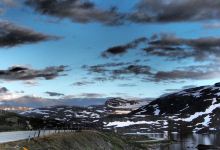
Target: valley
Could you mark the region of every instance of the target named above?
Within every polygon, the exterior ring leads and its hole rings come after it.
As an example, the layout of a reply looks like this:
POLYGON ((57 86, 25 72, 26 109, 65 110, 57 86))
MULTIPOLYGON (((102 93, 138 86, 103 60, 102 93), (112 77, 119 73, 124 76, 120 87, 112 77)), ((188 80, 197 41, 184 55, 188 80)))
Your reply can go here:
MULTIPOLYGON (((210 86, 204 86, 187 89, 174 93, 163 96, 151 101, 131 101, 118 98, 112 98, 108 100, 102 105, 92 105, 87 107, 58 105, 40 108, 36 108, 15 113, 2 110, 1 120, 5 117, 4 122, 9 121, 6 125, 0 127, 1 130, 11 130, 6 128, 13 124, 17 124, 17 127, 13 130, 28 130, 32 129, 39 130, 62 130, 87 131, 85 130, 98 131, 104 133, 114 133, 119 135, 137 137, 141 136, 143 141, 148 141, 148 138, 156 139, 160 144, 159 139, 163 141, 169 140, 174 142, 179 140, 182 135, 187 138, 196 134, 207 134, 212 135, 215 133, 219 133, 220 115, 220 86, 217 84, 210 86), (190 135, 188 137, 183 135, 190 135)), ((198 144, 209 144, 212 142, 202 141, 197 141, 198 144)))

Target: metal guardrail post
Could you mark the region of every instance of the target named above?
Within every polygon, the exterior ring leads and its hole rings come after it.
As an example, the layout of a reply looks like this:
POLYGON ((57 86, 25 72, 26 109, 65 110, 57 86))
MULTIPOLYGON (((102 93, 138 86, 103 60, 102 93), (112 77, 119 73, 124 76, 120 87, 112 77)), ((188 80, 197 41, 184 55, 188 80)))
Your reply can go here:
POLYGON ((40 133, 41 131, 39 129, 38 134, 38 139, 40 137, 40 133))

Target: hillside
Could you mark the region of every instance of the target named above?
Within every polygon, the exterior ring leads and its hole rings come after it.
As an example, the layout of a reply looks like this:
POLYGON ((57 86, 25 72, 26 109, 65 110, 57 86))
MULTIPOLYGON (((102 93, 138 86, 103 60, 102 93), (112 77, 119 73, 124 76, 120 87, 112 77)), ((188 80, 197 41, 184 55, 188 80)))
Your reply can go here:
POLYGON ((192 88, 187 89, 174 93, 163 96, 153 101, 148 105, 142 107, 134 112, 134 113, 138 114, 159 115, 167 115, 180 114, 184 115, 193 114, 197 112, 204 112, 207 108, 215 103, 218 103, 218 100, 220 97, 220 83, 216 83, 215 85, 209 86, 203 86, 192 88), (213 102, 213 98, 217 100, 216 102, 213 102))
POLYGON ((120 98, 110 98, 112 99, 108 99, 105 103, 106 110, 112 114, 127 114, 141 107, 142 106, 146 105, 151 101, 149 100, 127 100, 120 98))
POLYGON ((57 106, 46 107, 42 108, 38 108, 22 112, 21 115, 27 117, 31 117, 40 118, 46 120, 50 119, 62 122, 67 122, 72 124, 72 126, 80 124, 84 126, 87 124, 90 126, 95 123, 97 123, 105 117, 109 115, 115 114, 118 115, 123 114, 127 114, 134 110, 138 109, 141 106, 145 105, 149 103, 149 101, 131 101, 118 98, 113 98, 108 100, 107 100, 105 104, 103 105, 93 105, 88 107, 70 106, 61 105, 57 106))
POLYGON ((0 113, 0 132, 3 131, 19 130, 25 130, 27 126, 26 124, 26 120, 25 117, 23 117, 17 114, 1 110, 0 113))
POLYGON ((130 142, 124 138, 114 134, 110 133, 104 133, 93 131, 83 131, 81 132, 69 133, 53 135, 53 136, 46 137, 35 140, 31 140, 31 142, 27 143, 27 141, 22 141, 9 143, 1 145, 0 144, 0 149, 3 150, 7 150, 13 147, 14 150, 19 150, 24 146, 32 150, 49 150, 47 149, 54 150, 68 150, 72 149, 77 150, 104 150, 102 149, 109 150, 113 149, 116 150, 138 150, 145 149, 139 145, 130 142))
POLYGON ((58 121, 64 123, 70 123, 72 127, 90 128, 110 130, 117 128, 119 132, 161 132, 165 131, 176 132, 195 132, 199 133, 216 132, 220 131, 219 125, 220 123, 220 82, 210 86, 203 86, 187 89, 174 93, 168 94, 150 102, 134 101, 129 101, 117 98, 107 100, 105 105, 96 105, 88 107, 62 106, 57 106, 30 110, 22 113, 23 116, 42 118, 47 121, 50 120, 58 121))
POLYGON ((201 86, 199 87, 186 89, 181 91, 163 96, 153 101, 147 105, 140 108, 132 112, 132 115, 145 115, 163 117, 170 121, 173 125, 180 126, 178 128, 189 129, 198 132, 214 132, 219 131, 220 117, 220 82, 210 86, 201 86))
POLYGON ((45 120, 41 118, 33 117, 29 117, 23 116, 13 112, 3 111, 5 110, 0 110, 0 132, 11 131, 23 130, 36 129, 51 128, 49 129, 58 128, 63 128, 67 126, 68 126, 68 124, 63 122, 52 119, 49 119, 45 120))
POLYGON ((5 100, 1 100, 0 107, 4 107, 8 108, 12 107, 16 108, 20 107, 31 108, 37 108, 55 106, 59 105, 74 106, 84 106, 86 107, 93 104, 94 105, 102 105, 108 99, 104 98, 79 98, 65 99, 59 100, 55 99, 38 97, 32 96, 23 96, 18 98, 12 99, 9 100, 11 101, 5 100))

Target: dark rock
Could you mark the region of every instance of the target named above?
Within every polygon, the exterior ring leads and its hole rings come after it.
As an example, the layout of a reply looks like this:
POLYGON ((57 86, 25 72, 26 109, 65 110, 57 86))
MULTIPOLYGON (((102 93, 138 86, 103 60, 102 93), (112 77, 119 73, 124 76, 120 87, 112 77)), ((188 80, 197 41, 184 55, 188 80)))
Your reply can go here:
POLYGON ((138 104, 139 102, 140 101, 132 100, 127 100, 120 98, 112 98, 110 99, 105 102, 105 106, 108 108, 109 106, 111 108, 118 107, 129 104, 132 105, 138 104))
POLYGON ((220 150, 220 147, 213 145, 209 145, 199 144, 197 147, 198 150, 220 150))

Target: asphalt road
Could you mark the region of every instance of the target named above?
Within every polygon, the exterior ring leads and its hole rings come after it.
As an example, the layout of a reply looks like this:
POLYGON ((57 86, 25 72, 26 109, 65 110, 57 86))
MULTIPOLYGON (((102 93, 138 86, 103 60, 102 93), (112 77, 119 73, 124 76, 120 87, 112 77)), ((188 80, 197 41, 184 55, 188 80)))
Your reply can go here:
MULTIPOLYGON (((39 131, 35 130, 37 131, 21 131, 5 132, 0 132, 0 144, 3 143, 12 142, 16 141, 23 140, 35 137, 39 136, 37 135, 39 134, 40 137, 50 135, 55 133, 55 130, 42 130, 41 129, 40 134, 39 133, 39 131)), ((58 132, 64 132, 63 130, 61 131, 61 130, 58 132)), ((69 131, 64 131, 67 132, 69 131)))

